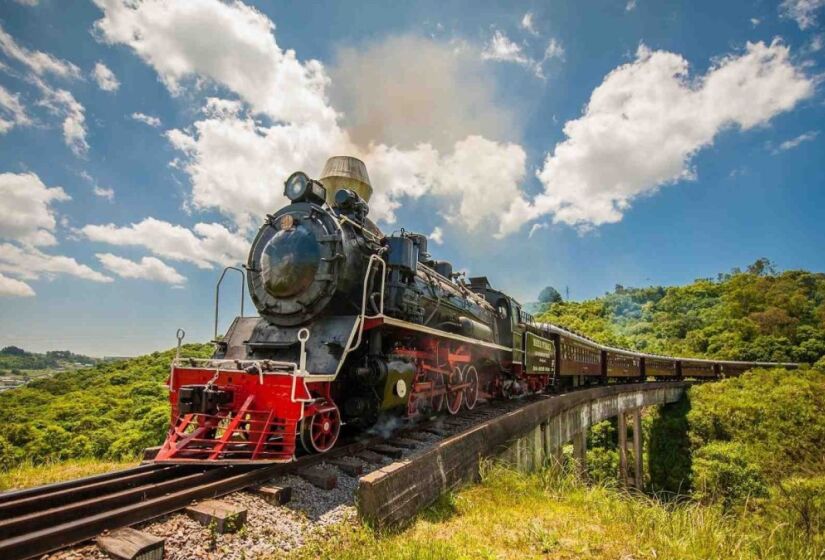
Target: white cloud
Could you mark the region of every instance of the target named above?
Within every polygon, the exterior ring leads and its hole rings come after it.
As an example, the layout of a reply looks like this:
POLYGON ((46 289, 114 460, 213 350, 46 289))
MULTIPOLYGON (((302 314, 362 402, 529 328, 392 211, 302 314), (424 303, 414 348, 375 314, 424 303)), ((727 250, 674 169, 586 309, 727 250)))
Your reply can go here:
POLYGON ((157 117, 149 115, 140 112, 136 112, 131 114, 131 118, 139 122, 141 122, 149 126, 157 128, 161 126, 161 120, 157 117))
POLYGON ((546 48, 544 56, 543 62, 549 60, 555 59, 564 60, 565 54, 565 50, 562 45, 560 41, 556 40, 555 38, 551 38, 546 48))
POLYGON ((54 114, 63 117, 62 130, 65 144, 78 156, 82 157, 88 152, 89 146, 86 139, 87 130, 85 124, 85 107, 76 100, 70 91, 62 89, 55 89, 37 77, 32 77, 32 82, 42 91, 43 99, 38 103, 54 114))
POLYGON ((99 253, 95 255, 106 269, 123 278, 142 279, 157 281, 174 285, 180 285, 186 283, 186 278, 180 274, 173 268, 155 257, 144 257, 137 262, 108 253, 99 253))
POLYGON ((825 45, 825 34, 821 33, 812 37, 807 49, 810 52, 819 52, 825 45))
POLYGON ((509 39, 504 33, 496 29, 492 36, 482 52, 482 58, 488 60, 512 62, 527 66, 533 62, 524 53, 521 46, 509 39))
POLYGON ((14 0, 18 3, 22 5, 33 6, 37 5, 39 2, 39 0, 14 0))
POLYGON ((526 167, 526 154, 521 146, 514 144, 502 144, 477 136, 471 136, 455 144, 454 152, 441 158, 437 168, 433 170, 434 194, 439 195, 455 200, 456 207, 446 210, 445 215, 454 216, 470 230, 478 228, 488 220, 495 218, 508 203, 521 194, 518 185, 524 178, 526 167))
POLYGON ((86 171, 82 171, 78 174, 91 185, 93 194, 101 198, 105 198, 111 202, 114 200, 115 194, 114 190, 111 188, 107 188, 100 186, 94 178, 86 171))
POLYGON ((437 225, 429 235, 427 238, 437 245, 442 245, 444 241, 443 240, 443 229, 437 225))
POLYGON ((149 0, 138 3, 115 0, 94 0, 105 16, 94 24, 102 41, 128 45, 145 61, 153 67, 173 94, 180 92, 184 81, 191 78, 203 77, 225 86, 251 104, 255 111, 268 114, 274 119, 300 123, 325 121, 333 124, 337 115, 326 102, 325 91, 328 79, 320 63, 313 60, 300 63, 292 50, 283 50, 277 45, 273 33, 274 25, 264 14, 239 2, 226 3, 218 0, 194 0, 170 3, 159 0, 149 0))
POLYGON ((0 238, 10 239, 28 245, 55 245, 56 240, 53 234, 56 226, 56 215, 51 206, 53 202, 68 201, 70 198, 61 187, 48 188, 35 173, 16 174, 12 173, 1 173, 0 181, 0 238))
POLYGON ((485 60, 514 63, 524 67, 540 79, 544 79, 543 63, 552 59, 564 59, 564 50, 560 42, 555 39, 549 41, 542 60, 536 60, 524 52, 522 46, 509 39, 501 30, 495 30, 492 36, 482 51, 481 58, 485 60))
POLYGON ((496 218, 513 198, 520 196, 518 185, 525 175, 526 154, 519 144, 499 143, 473 134, 456 143, 451 153, 441 154, 428 144, 421 144, 413 150, 401 150, 384 146, 374 146, 368 155, 363 156, 373 182, 384 187, 374 195, 371 204, 371 216, 373 211, 386 223, 395 222, 395 212, 404 197, 417 198, 427 194, 439 197, 448 204, 442 214, 473 231, 496 218))
POLYGON ((248 113, 241 103, 214 98, 208 100, 204 118, 185 129, 167 131, 167 135, 173 146, 185 155, 176 164, 189 175, 192 183, 191 205, 198 209, 215 208, 229 215, 244 229, 283 201, 281 184, 293 170, 304 168, 313 175, 330 154, 351 146, 347 135, 337 124, 337 114, 327 102, 325 90, 329 81, 322 65, 316 61, 298 62, 294 51, 280 49, 273 34, 274 24, 263 14, 239 2, 227 3, 214 0, 168 3, 152 0, 133 5, 113 0, 95 0, 105 16, 94 24, 101 38, 108 42, 126 44, 157 71, 162 80, 173 94, 181 93, 184 85, 197 86, 205 80, 215 82, 238 94, 253 110, 248 113), (264 113, 277 122, 267 128, 254 120, 252 113, 264 113))
POLYGON ((819 133, 818 129, 817 131, 809 131, 789 140, 784 141, 775 149, 771 152, 775 155, 781 152, 790 150, 797 147, 802 143, 815 140, 819 133))
POLYGON ((120 83, 113 72, 104 64, 98 61, 95 65, 91 75, 95 80, 100 88, 102 90, 111 92, 115 91, 120 87, 120 83))
POLYGON ((4 296, 19 297, 32 297, 36 295, 34 290, 27 284, 21 281, 0 274, 0 297, 4 296))
POLYGON ((535 36, 539 35, 538 31, 535 28, 533 20, 534 14, 528 11, 523 15, 521 22, 521 27, 531 34, 535 36))
MULTIPOLYGON (((78 157, 84 155, 89 150, 86 140, 85 109, 68 90, 53 87, 44 81, 44 77, 48 74, 63 78, 81 78, 80 69, 73 64, 40 51, 33 51, 21 46, 0 25, 0 49, 9 57, 26 65, 32 72, 26 79, 36 86, 44 97, 37 103, 54 114, 63 118, 62 129, 65 142, 78 157)), ((14 124, 28 124, 28 121, 18 122, 0 119, 0 132, 7 130, 14 124)), ((8 108, 9 99, 7 95, 4 103, 0 102, 8 108)))
POLYGON ((391 224, 396 220, 395 212, 401 205, 401 200, 405 198, 416 199, 430 192, 432 187, 440 159, 440 154, 431 144, 421 143, 413 149, 405 150, 383 144, 374 146, 362 158, 367 166, 372 183, 381 187, 374 192, 370 205, 370 215, 372 219, 391 224))
POLYGON ((473 228, 496 214, 509 197, 518 195, 517 181, 524 177, 526 154, 517 144, 493 142, 475 134, 455 143, 452 150, 443 154, 426 142, 406 150, 380 144, 371 146, 365 151, 348 144, 346 136, 332 138, 306 127, 277 126, 268 128, 257 126, 252 118, 231 113, 216 114, 195 124, 195 132, 190 134, 175 129, 168 133, 171 143, 188 155, 181 164, 191 176, 193 185, 193 204, 199 208, 213 208, 227 214, 246 231, 267 212, 275 210, 286 202, 280 181, 295 169, 303 169, 314 176, 330 153, 349 153, 362 158, 368 167, 372 183, 378 186, 370 203, 370 217, 391 224, 403 197, 416 198, 428 194, 442 197, 455 206, 445 213, 473 228))
POLYGON ((690 160, 701 149, 708 146, 721 131, 734 127, 745 130, 767 123, 774 116, 790 109, 814 92, 814 82, 792 64, 788 47, 776 41, 769 45, 748 43, 743 53, 722 58, 702 77, 690 79, 687 60, 677 54, 640 47, 635 60, 613 70, 593 92, 582 117, 565 123, 566 140, 557 145, 537 174, 545 189, 532 203, 518 197, 501 221, 499 236, 516 230, 525 222, 550 214, 554 220, 585 230, 602 224, 619 222, 635 198, 651 194, 663 186, 696 177, 690 160))
POLYGON ((80 69, 76 66, 68 61, 62 60, 51 55, 40 51, 32 51, 18 44, 13 37, 9 34, 0 25, 0 48, 7 56, 20 62, 30 68, 33 72, 39 76, 50 74, 65 78, 80 78, 80 69))
POLYGON ((107 199, 111 202, 114 200, 115 193, 113 189, 109 188, 105 188, 95 185, 93 188, 93 192, 96 196, 107 199))
MULTIPOLYGON (((387 123, 400 112, 394 107, 352 141, 345 124, 356 130, 367 120, 350 107, 351 123, 340 115, 327 98, 327 90, 339 96, 337 75, 332 86, 324 67, 317 61, 299 61, 294 52, 282 50, 275 41, 273 23, 261 13, 242 4, 207 0, 170 4, 152 0, 136 4, 97 0, 105 15, 95 26, 102 40, 128 45, 153 68, 174 95, 212 82, 237 94, 241 100, 208 99, 202 117, 190 126, 166 132, 170 142, 182 155, 174 164, 189 176, 192 186, 190 207, 222 211, 246 233, 262 216, 283 204, 281 181, 298 168, 314 176, 331 153, 350 153, 365 159, 377 189, 371 204, 371 217, 390 223, 403 200, 432 194, 447 201, 443 215, 472 229, 486 223, 497 222, 503 235, 543 215, 582 228, 618 221, 634 198, 651 193, 663 185, 694 176, 689 164, 694 153, 711 143, 718 132, 728 127, 751 128, 790 108, 812 92, 812 84, 789 62, 787 50, 781 43, 749 45, 747 53, 722 59, 701 79, 688 79, 686 60, 676 54, 640 49, 636 61, 615 70, 595 92, 582 117, 566 124, 567 139, 555 147, 538 174, 546 190, 533 200, 527 200, 518 186, 525 176, 526 154, 518 144, 487 139, 485 132, 456 126, 447 136, 420 131, 399 140, 387 123), (510 211, 501 219, 495 214, 509 205, 510 211), (264 113, 274 124, 260 122, 264 113)), ((483 52, 483 59, 516 62, 542 76, 541 63, 564 55, 562 44, 552 40, 539 63, 498 30, 483 52)), ((214 262, 204 255, 187 259, 201 266, 214 262)), ((123 239, 133 238, 130 227, 86 226, 129 231, 123 239)), ((134 243, 122 241, 118 244, 158 245, 157 241, 134 243)), ((386 89, 380 78, 373 81, 382 93, 386 89)), ((196 237, 190 230, 164 223, 196 237)), ((162 250, 174 255, 173 247, 162 250)))
POLYGON ((112 282, 112 279, 80 263, 70 257, 46 254, 33 247, 21 247, 8 243, 2 243, 0 247, 0 271, 25 279, 38 279, 41 275, 52 276, 58 274, 64 274, 92 281, 104 283, 112 282))
POLYGON ((784 0, 779 7, 781 17, 794 20, 800 28, 804 30, 815 26, 817 22, 816 16, 816 12, 825 5, 825 0, 784 0))
MULTIPOLYGON (((214 209, 230 217, 245 233, 267 213, 283 205, 282 181, 298 168, 317 175, 330 153, 350 153, 366 160, 374 184, 380 187, 370 204, 372 218, 391 222, 401 199, 429 193, 449 199, 460 221, 476 224, 494 214, 489 207, 471 217, 469 209, 484 206, 471 187, 475 169, 489 169, 471 158, 486 155, 496 167, 492 182, 481 176, 478 183, 498 185, 503 174, 524 176, 524 150, 513 144, 487 140, 481 136, 491 128, 506 128, 499 125, 478 125, 490 120, 488 96, 462 91, 464 105, 478 104, 472 112, 461 106, 460 118, 444 118, 450 133, 423 142, 415 135, 404 138, 405 147, 389 146, 366 135, 356 144, 338 122, 339 115, 327 100, 326 93, 330 80, 319 61, 298 61, 294 52, 280 49, 273 34, 274 24, 262 14, 242 4, 205 0, 170 4, 152 0, 128 6, 114 0, 97 0, 105 15, 95 26, 103 41, 126 44, 155 69, 172 93, 181 93, 184 86, 197 88, 205 81, 213 81, 240 95, 241 101, 208 98, 202 118, 188 127, 167 131, 168 140, 183 155, 172 164, 186 172, 193 186, 189 203, 195 209, 214 209), (450 165, 460 160, 471 168, 450 171, 450 165), (256 115, 265 114, 275 121, 272 125, 262 124, 256 115), (502 161, 515 153, 516 160, 502 161)), ((462 83, 441 75, 452 72, 447 62, 445 72, 438 71, 439 63, 419 55, 419 67, 445 84, 462 83)), ((374 50, 379 58, 398 46, 384 44, 374 50)), ((380 116, 387 121, 399 117, 397 108, 380 116)), ((426 89, 417 78, 411 96, 426 89)), ((423 40, 416 44, 443 52, 443 45, 425 45, 423 40)), ((518 193, 514 183, 503 192, 518 193)), ((424 110, 444 115, 431 105, 424 110)), ((405 84, 414 81, 396 73, 405 84)), ((376 82, 391 82, 380 74, 376 82)), ((381 96, 372 96, 379 108, 381 96)), ((460 51, 463 45, 452 45, 453 50, 460 51)))
POLYGON ((750 22, 753 27, 757 27, 761 22, 762 21, 758 18, 752 17, 751 19, 750 17, 750 22))
POLYGON ((32 123, 26 112, 25 108, 19 99, 19 94, 14 94, 10 92, 0 84, 0 134, 4 134, 15 126, 25 126, 32 123))
POLYGON ((636 8, 637 4, 637 0, 628 0, 627 4, 626 2, 625 10, 629 12, 629 11, 633 11, 636 8))
POLYGON ((461 44, 408 35, 388 37, 353 48, 342 48, 337 51, 334 64, 330 68, 331 84, 329 88, 331 101, 343 114, 342 124, 356 144, 366 148, 371 143, 381 143, 401 148, 413 148, 422 142, 431 144, 441 151, 452 149, 454 143, 473 133, 501 140, 512 138, 517 128, 511 109, 495 101, 495 81, 487 66, 478 56, 477 50, 461 44))
POLYGON ((549 229, 549 224, 545 222, 535 223, 531 226, 528 236, 528 239, 532 238, 534 234, 543 229, 549 229))
POLYGON ((404 197, 415 198, 428 194, 445 198, 453 207, 446 213, 473 229, 494 215, 513 197, 519 194, 517 183, 525 174, 526 154, 517 144, 495 142, 476 135, 471 135, 455 143, 450 151, 442 153, 429 144, 423 143, 407 150, 381 144, 370 146, 364 151, 350 144, 344 132, 332 136, 310 126, 283 125, 264 127, 257 125, 252 117, 238 114, 238 107, 216 110, 213 102, 207 119, 196 123, 193 131, 171 130, 168 136, 173 145, 187 155, 180 164, 192 178, 192 203, 198 209, 216 209, 228 215, 245 231, 258 223, 265 213, 273 211, 285 203, 281 183, 293 170, 302 169, 315 176, 330 153, 349 153, 362 158, 367 165, 373 185, 379 186, 370 202, 370 217, 390 224, 395 221, 395 212, 404 197))
POLYGON ((194 124, 191 130, 174 129, 167 132, 167 136, 174 147, 186 155, 179 164, 190 176, 192 183, 192 205, 198 209, 216 209, 228 215, 243 229, 253 227, 268 212, 274 211, 285 203, 286 199, 283 195, 283 182, 294 170, 303 169, 311 175, 318 174, 326 158, 348 142, 343 132, 336 128, 329 129, 323 124, 309 123, 299 124, 289 123, 267 127, 261 126, 249 115, 241 114, 240 104, 210 98, 205 110, 206 118, 194 124))
POLYGON ((243 237, 231 232, 220 224, 197 223, 193 230, 153 218, 147 218, 142 221, 121 228, 114 224, 98 225, 86 225, 79 231, 88 239, 117 246, 137 246, 146 248, 155 255, 177 261, 188 262, 204 269, 212 268, 214 264, 225 265, 234 265, 244 260, 250 245, 243 237))
MULTIPOLYGON (((12 173, 1 173, 0 180, 0 240, 9 241, 0 243, 0 272, 25 280, 37 279, 44 275, 51 277, 62 274, 98 282, 112 282, 110 278, 69 257, 44 253, 36 247, 56 245, 57 241, 54 234, 57 224, 57 216, 52 207, 52 203, 71 199, 61 187, 47 187, 35 173, 16 174, 12 173)), ((0 274, 0 294, 34 296, 34 291, 25 283, 5 277, 0 274)))

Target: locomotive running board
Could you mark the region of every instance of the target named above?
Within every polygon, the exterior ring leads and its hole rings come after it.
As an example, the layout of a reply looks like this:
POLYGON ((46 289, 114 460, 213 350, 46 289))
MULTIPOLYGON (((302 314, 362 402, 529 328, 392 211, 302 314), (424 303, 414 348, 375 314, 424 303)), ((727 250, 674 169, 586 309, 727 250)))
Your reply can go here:
POLYGON ((414 323, 398 319, 384 315, 378 315, 365 318, 364 331, 383 325, 408 329, 428 334, 488 348, 501 351, 512 352, 512 348, 456 334, 414 323))

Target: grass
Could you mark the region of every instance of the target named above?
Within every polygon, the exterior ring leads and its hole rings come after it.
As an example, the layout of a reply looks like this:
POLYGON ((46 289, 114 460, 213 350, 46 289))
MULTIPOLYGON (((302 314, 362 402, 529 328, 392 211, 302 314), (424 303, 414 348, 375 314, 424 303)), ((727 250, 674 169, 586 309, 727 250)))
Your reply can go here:
POLYGON ((140 462, 136 459, 127 461, 107 461, 91 458, 85 459, 75 459, 38 465, 33 465, 29 463, 25 463, 0 472, 0 491, 5 491, 24 488, 68 480, 109 472, 134 466, 140 462))
POLYGON ((293 555, 294 559, 320 558, 393 560, 466 559, 647 559, 788 559, 811 560, 825 558, 825 542, 822 535, 810 535, 783 519, 771 518, 746 508, 737 515, 725 514, 719 508, 703 506, 694 502, 664 503, 652 498, 602 486, 588 486, 567 475, 547 470, 530 476, 500 467, 488 467, 480 484, 446 496, 418 516, 410 526, 400 531, 378 533, 358 523, 338 526, 293 555))

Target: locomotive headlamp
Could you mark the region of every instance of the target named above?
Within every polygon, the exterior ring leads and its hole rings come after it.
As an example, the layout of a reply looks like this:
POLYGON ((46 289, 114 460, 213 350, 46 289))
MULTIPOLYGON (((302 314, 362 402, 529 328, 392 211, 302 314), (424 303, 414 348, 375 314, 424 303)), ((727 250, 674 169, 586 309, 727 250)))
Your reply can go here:
POLYGON ((305 173, 299 171, 292 174, 285 183, 285 188, 284 192, 285 196, 293 202, 311 202, 319 205, 324 203, 326 199, 326 190, 324 186, 318 182, 310 179, 305 173))
POLYGON ((299 171, 292 174, 285 183, 285 191, 284 193, 290 200, 295 201, 301 197, 306 191, 309 183, 309 179, 304 173, 299 171))

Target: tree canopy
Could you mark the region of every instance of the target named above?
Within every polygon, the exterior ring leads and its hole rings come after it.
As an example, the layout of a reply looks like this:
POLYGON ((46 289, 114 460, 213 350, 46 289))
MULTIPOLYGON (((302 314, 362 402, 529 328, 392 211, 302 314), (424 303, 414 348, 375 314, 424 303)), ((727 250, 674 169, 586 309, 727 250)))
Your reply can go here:
POLYGON ((602 297, 582 302, 560 302, 551 305, 537 318, 581 332, 604 343, 654 353, 739 360, 816 362, 825 355, 825 274, 794 270, 777 273, 770 261, 761 258, 744 272, 735 270, 729 274, 721 274, 715 279, 700 279, 688 285, 673 287, 621 288, 602 297))
MULTIPOLYGON (((175 350, 170 350, 141 357, 96 365, 90 368, 61 372, 51 377, 35 380, 25 386, 0 393, 0 408, 3 412, 4 430, 0 437, 0 468, 5 468, 23 461, 30 461, 36 464, 47 461, 81 457, 120 459, 137 455, 143 448, 161 444, 168 428, 170 412, 166 382, 175 350)), ((208 357, 212 351, 211 345, 190 344, 183 347, 183 356, 208 357)))
POLYGON ((555 288, 551 286, 547 286, 539 293, 538 298, 538 302, 541 304, 548 304, 559 303, 563 301, 561 295, 555 288))

